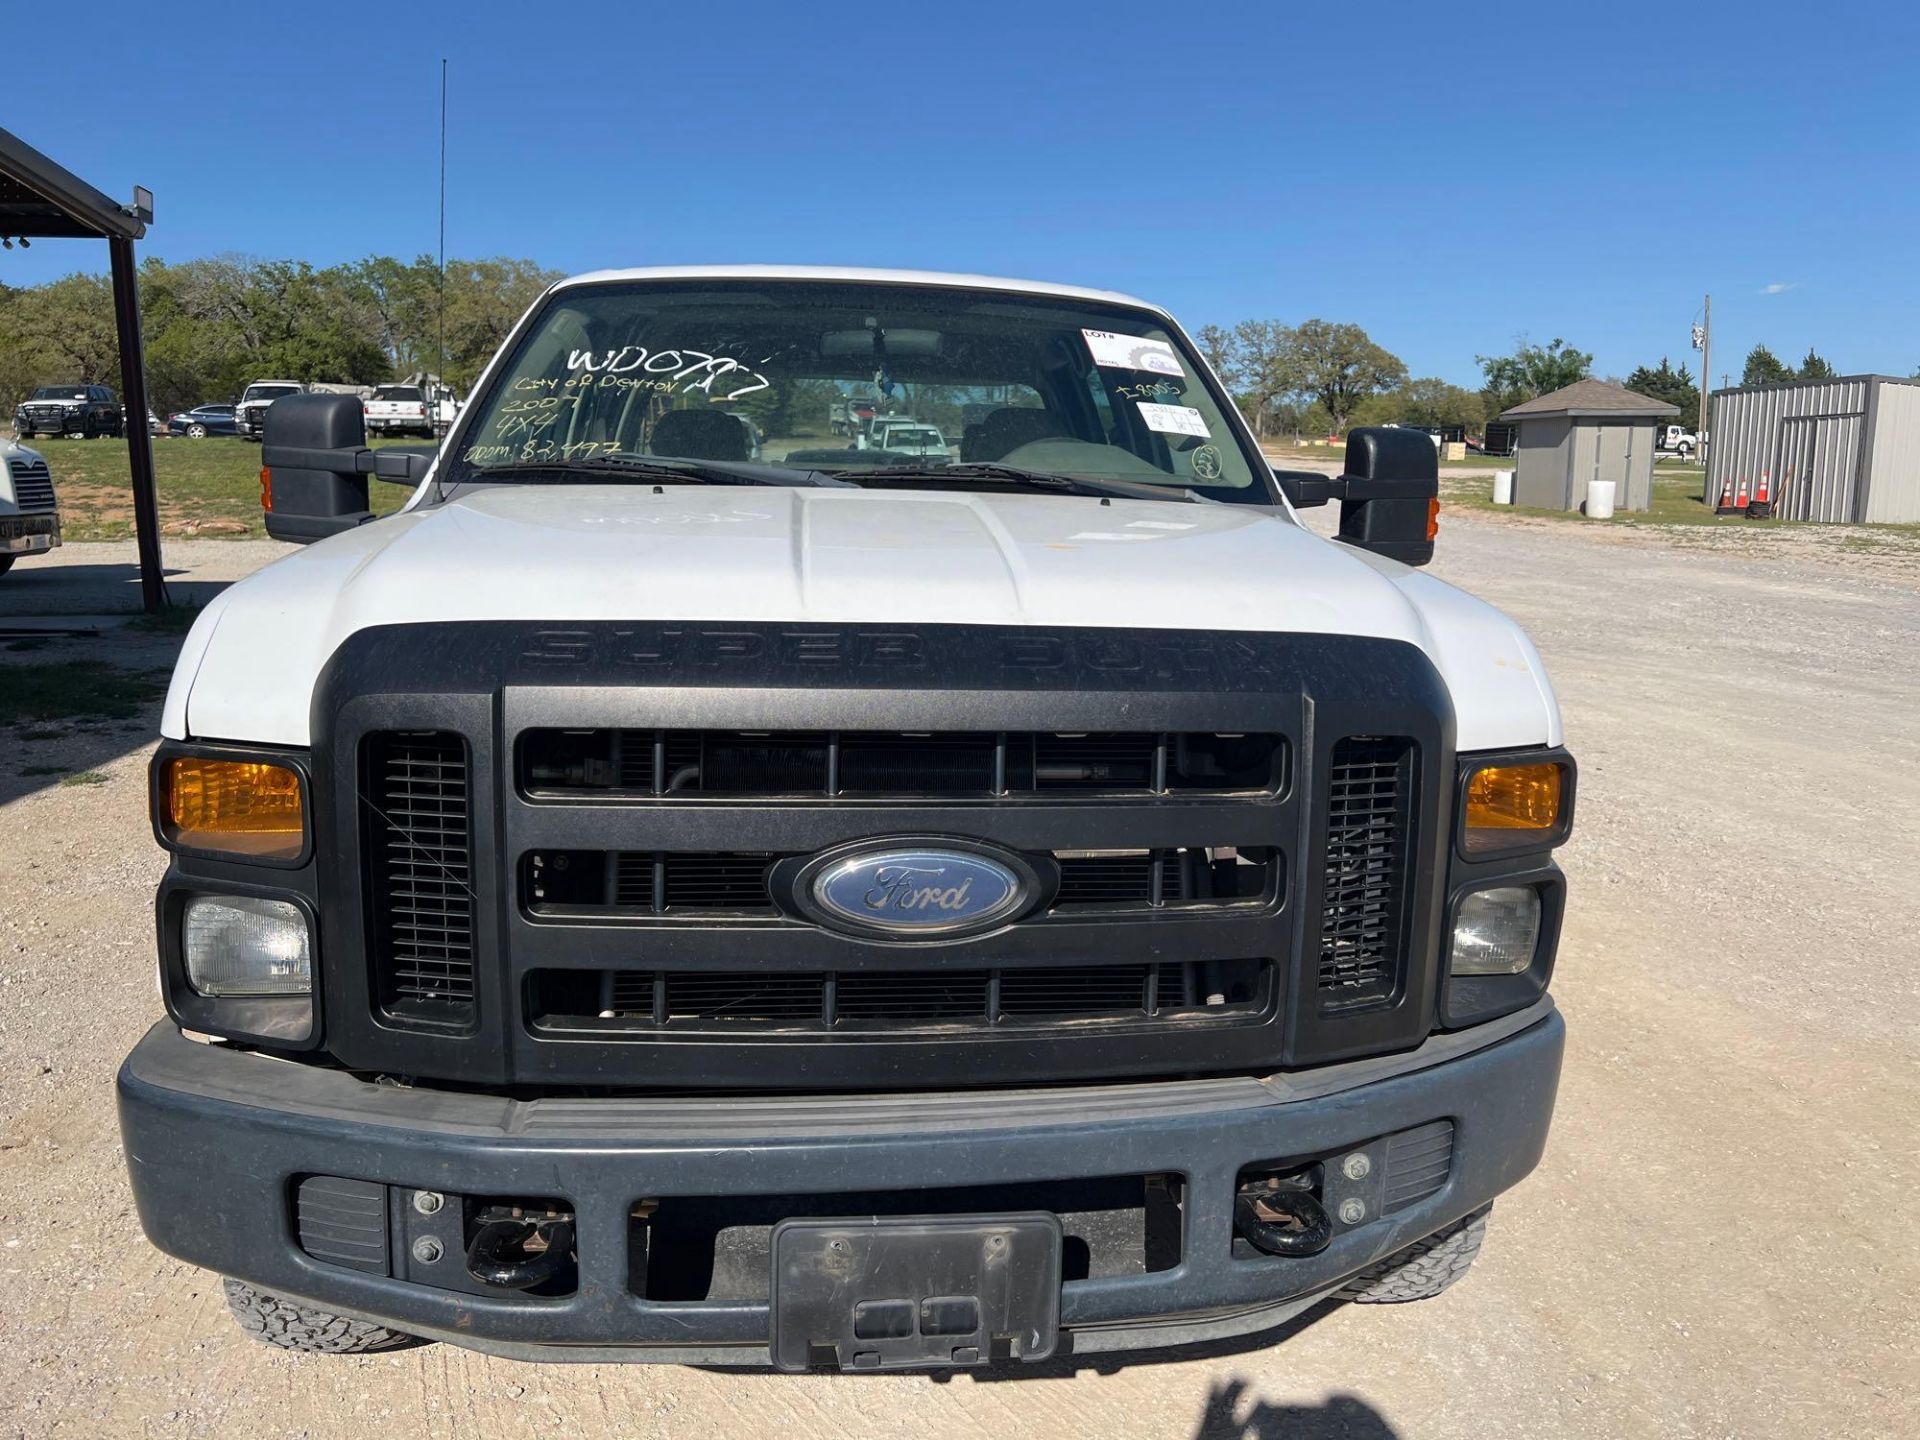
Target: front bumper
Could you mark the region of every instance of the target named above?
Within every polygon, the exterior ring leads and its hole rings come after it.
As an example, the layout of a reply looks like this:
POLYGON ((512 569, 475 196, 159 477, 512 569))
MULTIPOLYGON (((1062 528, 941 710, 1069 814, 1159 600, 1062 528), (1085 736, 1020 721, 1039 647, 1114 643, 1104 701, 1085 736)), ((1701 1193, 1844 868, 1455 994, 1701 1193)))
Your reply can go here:
POLYGON ((768 1364, 769 1307, 742 1301, 646 1301, 630 1283, 630 1216, 641 1197, 771 1195, 1013 1185, 1137 1172, 1183 1176, 1185 1233, 1173 1268, 1066 1283, 1060 1307, 1062 1352, 1125 1350, 1249 1333, 1285 1322, 1362 1269, 1478 1209, 1527 1174, 1542 1155, 1558 1080, 1565 1030, 1550 1001, 1464 1034, 1438 1036, 1416 1051, 1281 1076, 936 1095, 667 1097, 529 1100, 368 1084, 349 1075, 189 1041, 163 1021, 124 1063, 118 1081, 120 1122, 138 1209, 148 1237, 166 1253, 296 1299, 433 1338, 521 1358, 768 1364), (291 1206, 296 1182, 313 1173, 467 1195, 563 1196, 577 1214, 579 1286, 564 1298, 467 1294, 319 1262, 298 1246, 291 1206), (1321 1254, 1297 1259, 1235 1253, 1232 1206, 1237 1174, 1248 1163, 1327 1155, 1444 1119, 1455 1127, 1451 1165, 1440 1188, 1412 1206, 1339 1232, 1321 1254))
POLYGON ((44 553, 60 546, 62 541, 58 515, 31 515, 26 516, 0 517, 0 554, 19 555, 44 553))

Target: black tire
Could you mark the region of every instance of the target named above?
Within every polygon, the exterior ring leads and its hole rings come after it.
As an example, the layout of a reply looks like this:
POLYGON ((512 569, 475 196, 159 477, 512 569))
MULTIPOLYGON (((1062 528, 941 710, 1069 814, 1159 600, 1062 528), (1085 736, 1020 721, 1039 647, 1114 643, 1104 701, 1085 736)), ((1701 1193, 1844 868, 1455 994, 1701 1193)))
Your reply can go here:
POLYGON ((1346 1284, 1339 1297, 1361 1303, 1403 1303, 1435 1297, 1463 1277, 1477 1256, 1485 1237, 1489 1206, 1381 1261, 1346 1284))
POLYGON ((306 1353, 355 1354, 389 1351, 425 1344, 420 1338, 374 1324, 306 1307, 230 1278, 223 1281, 228 1305, 240 1327, 258 1342, 285 1350, 306 1353))
POLYGON ((17 557, 12 554, 0 555, 0 576, 4 576, 13 566, 17 557))

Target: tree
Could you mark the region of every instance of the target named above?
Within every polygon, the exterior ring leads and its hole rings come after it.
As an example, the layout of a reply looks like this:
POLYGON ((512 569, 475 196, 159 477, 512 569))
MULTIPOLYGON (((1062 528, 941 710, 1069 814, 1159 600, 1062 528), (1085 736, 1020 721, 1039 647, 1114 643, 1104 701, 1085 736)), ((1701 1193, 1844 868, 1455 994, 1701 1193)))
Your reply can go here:
POLYGON ((1681 412, 1677 422, 1691 430, 1697 423, 1700 397, 1696 382, 1684 362, 1676 371, 1667 358, 1663 356, 1657 369, 1640 365, 1625 380, 1625 388, 1676 405, 1681 412))
POLYGON ((1830 364, 1810 347, 1798 370, 1798 378, 1804 380, 1822 380, 1835 378, 1836 372, 1830 364))
POLYGON ((1264 439, 1271 428, 1277 428, 1275 413, 1287 396, 1297 390, 1291 360, 1295 332, 1278 320, 1248 321, 1236 325, 1230 338, 1231 382, 1243 410, 1248 412, 1257 437, 1264 439))
POLYGON ((1747 355, 1741 381, 1743 385, 1767 384, 1789 381, 1795 378, 1793 370, 1778 359, 1765 344, 1756 344, 1747 355))
POLYGON ((56 281, 16 292, 7 306, 8 331, 16 343, 35 359, 36 384, 54 383, 119 384, 118 341, 109 279, 103 275, 73 274, 56 281))
POLYGON ((1485 378, 1482 393, 1488 415, 1496 416, 1512 406, 1573 384, 1590 374, 1593 356, 1577 350, 1558 337, 1546 346, 1531 345, 1521 336, 1512 355, 1495 357, 1475 356, 1485 378))
POLYGON ((1366 398, 1405 382, 1408 373, 1403 362, 1375 342, 1357 325, 1309 319, 1293 330, 1285 347, 1283 369, 1289 381, 1287 389, 1317 401, 1329 414, 1334 432, 1344 431, 1356 407, 1366 398))
POLYGON ((1236 348, 1233 335, 1218 325, 1208 324, 1197 332, 1196 339, 1204 358, 1219 376, 1231 386, 1231 377, 1237 366, 1236 348))
POLYGON ((1484 401, 1479 394, 1436 377, 1423 377, 1408 380, 1393 389, 1370 398, 1359 406, 1351 418, 1354 424, 1402 424, 1418 426, 1460 426, 1470 431, 1478 431, 1486 420, 1484 401))

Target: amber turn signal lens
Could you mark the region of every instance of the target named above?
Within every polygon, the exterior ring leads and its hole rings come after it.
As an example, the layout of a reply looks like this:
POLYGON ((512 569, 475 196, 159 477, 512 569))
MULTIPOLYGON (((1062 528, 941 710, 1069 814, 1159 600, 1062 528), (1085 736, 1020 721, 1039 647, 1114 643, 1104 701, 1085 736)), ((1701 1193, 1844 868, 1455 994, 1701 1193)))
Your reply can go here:
POLYGON ((304 826, 300 780, 292 769, 271 763, 182 756, 168 760, 161 785, 162 829, 167 839, 183 847, 259 858, 288 859, 299 856, 303 846, 304 826))
POLYGON ((1563 769, 1558 763, 1539 763, 1510 766, 1488 766, 1475 771, 1468 783, 1466 802, 1466 849, 1509 848, 1523 837, 1512 832, 1551 832, 1558 826, 1563 802, 1563 769))

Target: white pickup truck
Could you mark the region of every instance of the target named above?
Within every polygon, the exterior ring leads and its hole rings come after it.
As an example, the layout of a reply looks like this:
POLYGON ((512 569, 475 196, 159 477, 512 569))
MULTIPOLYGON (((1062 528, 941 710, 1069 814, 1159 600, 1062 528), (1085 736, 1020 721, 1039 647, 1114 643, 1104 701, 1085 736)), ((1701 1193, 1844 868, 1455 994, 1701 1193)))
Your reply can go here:
POLYGON ((412 435, 431 438, 435 435, 434 421, 424 387, 411 385, 378 386, 363 404, 366 430, 372 435, 412 435))
POLYGON ((1549 992, 1566 886, 1552 856, 1571 829, 1575 773, 1540 657, 1512 619, 1427 573, 1438 513, 1435 447, 1418 431, 1355 430, 1340 477, 1274 471, 1190 337, 1159 307, 1096 289, 915 272, 722 267, 602 272, 554 285, 517 324, 438 454, 366 448, 357 401, 312 394, 275 403, 264 450, 273 534, 318 541, 213 598, 183 645, 152 769, 154 832, 171 859, 158 896, 159 978, 167 1011, 120 1070, 120 1125, 140 1221, 160 1249, 221 1274, 241 1324, 290 1350, 372 1351, 432 1338, 513 1356, 866 1371, 1011 1363, 1257 1333, 1332 1297, 1391 1302, 1435 1295, 1466 1271, 1495 1200, 1541 1157, 1564 1036, 1549 992), (961 460, 816 447, 757 462, 733 409, 849 390, 880 375, 978 409, 961 460), (370 478, 412 487, 399 513, 371 518, 370 478), (1339 503, 1336 540, 1305 527, 1297 506, 1339 503))
POLYGON ((9 440, 0 440, 0 575, 5 575, 19 558, 46 553, 62 544, 56 497, 49 467, 42 453, 9 440))
POLYGON ((235 408, 235 431, 241 438, 259 441, 263 436, 267 411, 273 403, 290 395, 306 393, 308 387, 301 382, 288 380, 261 380, 248 384, 235 408))

